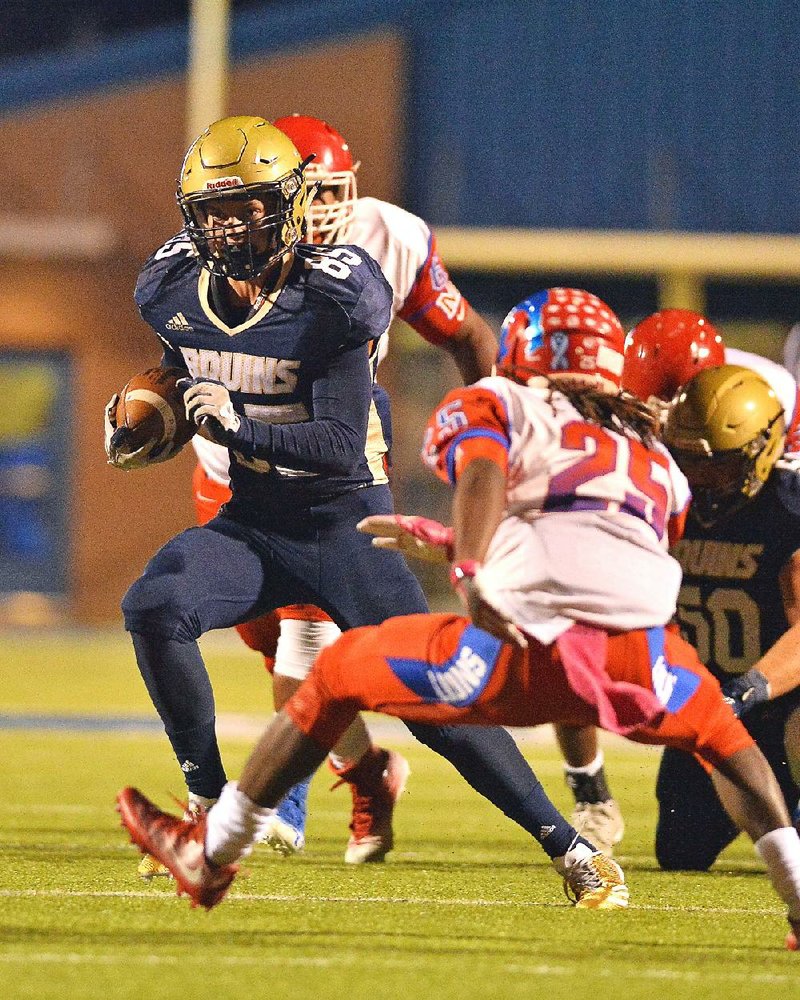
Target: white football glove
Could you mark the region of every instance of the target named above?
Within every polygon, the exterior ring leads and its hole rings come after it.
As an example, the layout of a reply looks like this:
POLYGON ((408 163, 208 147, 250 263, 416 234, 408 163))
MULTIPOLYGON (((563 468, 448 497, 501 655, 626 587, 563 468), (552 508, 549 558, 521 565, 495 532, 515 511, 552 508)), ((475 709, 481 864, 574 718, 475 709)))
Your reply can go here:
POLYGON ((129 432, 127 428, 117 428, 115 415, 120 396, 115 393, 106 405, 104 413, 104 443, 108 464, 123 471, 128 471, 167 460, 180 450, 170 443, 158 448, 155 442, 149 442, 137 449, 132 451, 126 449, 125 445, 129 432))
POLYGON ((239 429, 241 422, 240 418, 234 410, 230 395, 226 387, 219 381, 208 379, 197 379, 192 381, 184 391, 184 398, 187 418, 199 426, 204 425, 210 428, 213 436, 215 429, 214 421, 225 431, 235 432, 239 429))

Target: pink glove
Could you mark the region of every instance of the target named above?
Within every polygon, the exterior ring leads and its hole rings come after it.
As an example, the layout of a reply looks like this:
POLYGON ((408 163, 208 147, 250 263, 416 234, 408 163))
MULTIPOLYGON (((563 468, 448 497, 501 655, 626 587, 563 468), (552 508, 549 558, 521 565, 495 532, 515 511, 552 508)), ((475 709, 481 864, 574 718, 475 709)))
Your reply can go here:
POLYGON ((359 531, 376 536, 371 543, 376 547, 394 550, 423 560, 440 563, 448 563, 452 560, 453 530, 437 521, 419 516, 395 515, 377 515, 364 518, 357 526, 359 531))

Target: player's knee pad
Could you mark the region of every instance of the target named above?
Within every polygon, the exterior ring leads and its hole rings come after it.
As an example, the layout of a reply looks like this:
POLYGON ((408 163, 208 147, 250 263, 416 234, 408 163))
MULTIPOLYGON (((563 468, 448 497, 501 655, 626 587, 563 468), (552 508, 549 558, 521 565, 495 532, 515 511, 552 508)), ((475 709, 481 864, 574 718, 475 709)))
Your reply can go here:
POLYGON ((196 613, 181 588, 164 577, 146 574, 132 584, 124 596, 121 604, 126 631, 154 635, 168 639, 185 642, 196 640, 200 634, 200 628, 196 613))
POLYGON ((275 675, 280 675, 299 680, 305 679, 318 655, 342 634, 335 622, 288 619, 281 620, 274 670, 275 675))

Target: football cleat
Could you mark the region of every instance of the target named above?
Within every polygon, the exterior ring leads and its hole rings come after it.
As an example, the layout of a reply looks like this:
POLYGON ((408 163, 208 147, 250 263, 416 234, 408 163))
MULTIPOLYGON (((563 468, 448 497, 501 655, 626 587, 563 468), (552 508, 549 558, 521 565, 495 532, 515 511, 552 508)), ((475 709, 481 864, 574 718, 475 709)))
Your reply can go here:
POLYGON ((790 916, 788 920, 790 928, 785 940, 785 946, 788 951, 799 951, 798 937, 800 936, 800 921, 792 920, 790 916))
POLYGON ((144 853, 137 866, 137 873, 139 877, 146 881, 161 877, 172 878, 172 874, 169 869, 150 854, 144 853))
POLYGON ((580 835, 595 846, 598 851, 609 857, 613 855, 613 849, 623 838, 625 829, 623 817, 619 806, 613 798, 597 803, 577 802, 570 821, 580 835))
MULTIPOLYGON (((172 878, 172 874, 169 869, 150 854, 145 853, 137 865, 137 873, 139 877, 148 882, 155 878, 172 878)), ((183 808, 183 821, 190 821, 203 814, 217 799, 205 798, 189 791, 188 801, 184 803, 175 798, 176 803, 183 808)))
POLYGON ((124 826, 130 834, 132 840, 143 852, 152 856, 171 872, 177 884, 178 895, 189 895, 193 907, 198 905, 210 909, 222 900, 239 869, 237 864, 216 866, 207 861, 204 851, 206 812, 188 821, 163 812, 136 789, 127 787, 117 795, 117 808, 124 826))
POLYGON ((404 790, 410 771, 409 763, 399 753, 372 747, 357 765, 345 771, 338 772, 340 779, 333 788, 345 783, 350 785, 353 801, 352 816, 350 826, 351 833, 344 857, 346 864, 381 863, 394 846, 392 820, 395 805, 404 790))
POLYGON ((289 856, 302 852, 305 846, 305 837, 303 831, 298 829, 275 813, 268 817, 263 826, 259 828, 257 840, 277 853, 283 856, 289 856))
POLYGON ((625 882, 624 873, 617 863, 600 852, 594 852, 568 866, 564 873, 564 890, 567 897, 577 908, 599 909, 627 908, 629 901, 629 890, 625 882))

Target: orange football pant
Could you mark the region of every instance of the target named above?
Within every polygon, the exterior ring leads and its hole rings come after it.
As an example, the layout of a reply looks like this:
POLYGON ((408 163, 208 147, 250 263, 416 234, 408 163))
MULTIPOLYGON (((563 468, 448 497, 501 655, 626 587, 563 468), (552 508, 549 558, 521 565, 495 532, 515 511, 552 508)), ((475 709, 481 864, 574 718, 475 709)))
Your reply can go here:
POLYGON ((622 733, 637 742, 667 745, 698 754, 711 767, 754 742, 721 696, 718 683, 700 662, 694 648, 670 631, 659 630, 666 661, 680 679, 667 701, 666 711, 654 693, 655 658, 648 646, 648 629, 616 634, 575 626, 564 638, 588 650, 588 668, 575 680, 566 663, 573 656, 561 639, 547 647, 530 638, 527 650, 501 643, 475 627, 464 617, 446 614, 427 614, 392 618, 380 625, 350 630, 320 654, 309 676, 284 707, 295 724, 323 748, 333 746, 359 710, 370 710, 429 725, 467 724, 524 727, 560 722, 578 725, 596 725, 622 733), (651 718, 646 723, 636 702, 637 696, 648 701, 651 718), (620 710, 616 716, 607 714, 611 702, 620 710), (579 679, 589 677, 588 686, 579 679))

